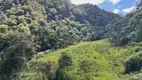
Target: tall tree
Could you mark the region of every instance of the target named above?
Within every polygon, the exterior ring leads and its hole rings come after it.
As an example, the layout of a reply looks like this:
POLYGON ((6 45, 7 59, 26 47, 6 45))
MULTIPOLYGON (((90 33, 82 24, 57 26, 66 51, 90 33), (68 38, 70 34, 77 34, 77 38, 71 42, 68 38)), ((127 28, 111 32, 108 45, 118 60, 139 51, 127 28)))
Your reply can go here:
POLYGON ((34 46, 30 37, 31 36, 28 36, 22 33, 16 32, 10 32, 7 36, 7 37, 4 42, 5 43, 7 44, 0 53, 0 57, 2 58, 2 62, 0 68, 0 79, 3 80, 14 80, 12 79, 17 80, 18 78, 20 70, 21 72, 24 68, 25 70, 26 65, 26 61, 30 60, 32 56, 35 52, 34 46))

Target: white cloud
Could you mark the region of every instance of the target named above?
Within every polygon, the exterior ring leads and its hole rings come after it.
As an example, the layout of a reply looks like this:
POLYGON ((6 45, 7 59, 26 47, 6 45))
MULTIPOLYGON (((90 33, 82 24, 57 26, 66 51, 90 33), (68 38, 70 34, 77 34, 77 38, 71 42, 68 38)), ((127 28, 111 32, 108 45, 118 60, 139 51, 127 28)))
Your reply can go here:
POLYGON ((107 0, 110 2, 115 5, 116 4, 120 2, 122 0, 107 0))
POLYGON ((132 11, 137 7, 133 6, 132 7, 121 10, 126 13, 130 13, 132 11))
POLYGON ((122 0, 71 0, 72 3, 77 5, 82 4, 88 3, 96 5, 100 4, 106 1, 110 2, 115 5, 116 4, 122 0))
POLYGON ((123 6, 120 5, 116 7, 120 8, 123 6))
POLYGON ((119 13, 120 10, 118 9, 114 9, 113 12, 115 13, 119 13))
POLYGON ((88 3, 96 5, 100 4, 106 1, 107 0, 71 0, 72 3, 77 5, 82 4, 88 3))

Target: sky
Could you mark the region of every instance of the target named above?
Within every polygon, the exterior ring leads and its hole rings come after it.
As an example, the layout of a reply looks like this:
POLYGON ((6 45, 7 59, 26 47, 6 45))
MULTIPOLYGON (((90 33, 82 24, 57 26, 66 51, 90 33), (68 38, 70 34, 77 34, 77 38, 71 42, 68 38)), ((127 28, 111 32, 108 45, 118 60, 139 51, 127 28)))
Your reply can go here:
POLYGON ((88 3, 92 4, 97 5, 101 8, 111 12, 117 13, 115 14, 125 15, 135 10, 136 8, 136 4, 137 4, 139 0, 71 0, 71 3, 76 4, 76 5, 88 3))

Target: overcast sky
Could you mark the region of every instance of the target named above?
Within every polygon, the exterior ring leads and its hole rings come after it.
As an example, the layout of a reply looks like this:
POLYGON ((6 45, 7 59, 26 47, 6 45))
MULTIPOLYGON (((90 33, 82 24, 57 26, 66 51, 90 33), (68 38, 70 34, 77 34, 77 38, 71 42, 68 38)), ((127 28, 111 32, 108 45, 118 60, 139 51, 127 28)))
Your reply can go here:
POLYGON ((109 11, 119 14, 124 15, 133 11, 134 9, 135 11, 136 6, 136 2, 139 0, 71 0, 72 3, 78 5, 79 4, 90 3, 96 5, 97 5, 101 8, 106 10, 109 11))

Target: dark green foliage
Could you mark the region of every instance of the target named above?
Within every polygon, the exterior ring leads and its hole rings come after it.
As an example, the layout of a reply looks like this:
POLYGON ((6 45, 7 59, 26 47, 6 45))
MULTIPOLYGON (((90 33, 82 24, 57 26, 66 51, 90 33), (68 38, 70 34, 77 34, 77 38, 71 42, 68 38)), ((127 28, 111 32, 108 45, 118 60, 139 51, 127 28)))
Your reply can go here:
POLYGON ((64 53, 63 53, 60 59, 59 60, 59 68, 63 69, 61 68, 67 68, 72 65, 72 58, 68 55, 64 53))
POLYGON ((112 43, 113 44, 117 46, 122 46, 132 42, 141 42, 142 40, 142 26, 141 28, 142 22, 141 23, 142 19, 142 11, 140 10, 137 11, 132 13, 131 13, 122 18, 118 20, 116 20, 110 24, 106 27, 108 30, 107 29, 108 33, 108 34, 110 38, 110 40, 112 43))
POLYGON ((10 19, 7 20, 7 25, 12 26, 16 26, 17 25, 17 21, 10 19))
POLYGON ((14 13, 19 16, 20 15, 24 15, 24 10, 18 10, 14 13))
POLYGON ((47 22, 44 20, 39 20, 38 23, 42 26, 47 26, 47 22))
POLYGON ((55 66, 54 68, 55 64, 51 62, 46 63, 40 64, 41 65, 42 65, 40 69, 40 70, 45 77, 44 79, 53 80, 55 80, 56 73, 55 66))
POLYGON ((43 63, 39 63, 38 61, 34 62, 35 61, 31 62, 31 66, 33 66, 33 68, 36 72, 37 71, 38 74, 42 74, 43 78, 41 79, 46 80, 44 79, 51 80, 55 80, 56 76, 56 64, 51 62, 43 63))
POLYGON ((136 37, 135 41, 137 42, 141 42, 142 40, 142 26, 140 25, 136 33, 136 37))
POLYGON ((80 62, 80 66, 79 64, 80 69, 84 71, 84 73, 85 73, 89 72, 89 68, 90 64, 89 62, 84 60, 85 61, 80 62))
POLYGON ((2 12, 0 12, 0 23, 6 23, 7 19, 7 16, 2 12))
POLYGON ((113 13, 107 12, 106 11, 99 8, 98 6, 90 4, 84 4, 79 6, 86 14, 84 17, 84 19, 94 26, 94 25, 99 26, 105 26, 109 23, 116 18, 120 17, 119 16, 119 15, 113 13))
POLYGON ((142 52, 138 52, 136 55, 132 56, 126 61, 125 66, 125 73, 129 73, 137 71, 140 71, 142 66, 142 52))
POLYGON ((26 66, 26 61, 31 59, 32 55, 36 54, 35 53, 35 51, 31 38, 30 40, 30 36, 26 36, 25 34, 17 32, 10 32, 5 39, 6 40, 2 43, 6 45, 4 46, 3 47, 3 48, 0 53, 0 57, 2 58, 2 61, 0 69, 0 77, 1 75, 0 79, 4 80, 4 79, 6 80, 11 78, 12 79, 18 79, 19 74, 18 73, 23 70, 26 66))
POLYGON ((69 67, 73 66, 72 65, 72 57, 71 57, 67 54, 66 53, 62 53, 61 57, 58 61, 59 65, 59 67, 56 74, 56 79, 59 80, 64 80, 69 79, 67 80, 72 80, 70 76, 68 74, 69 67))

